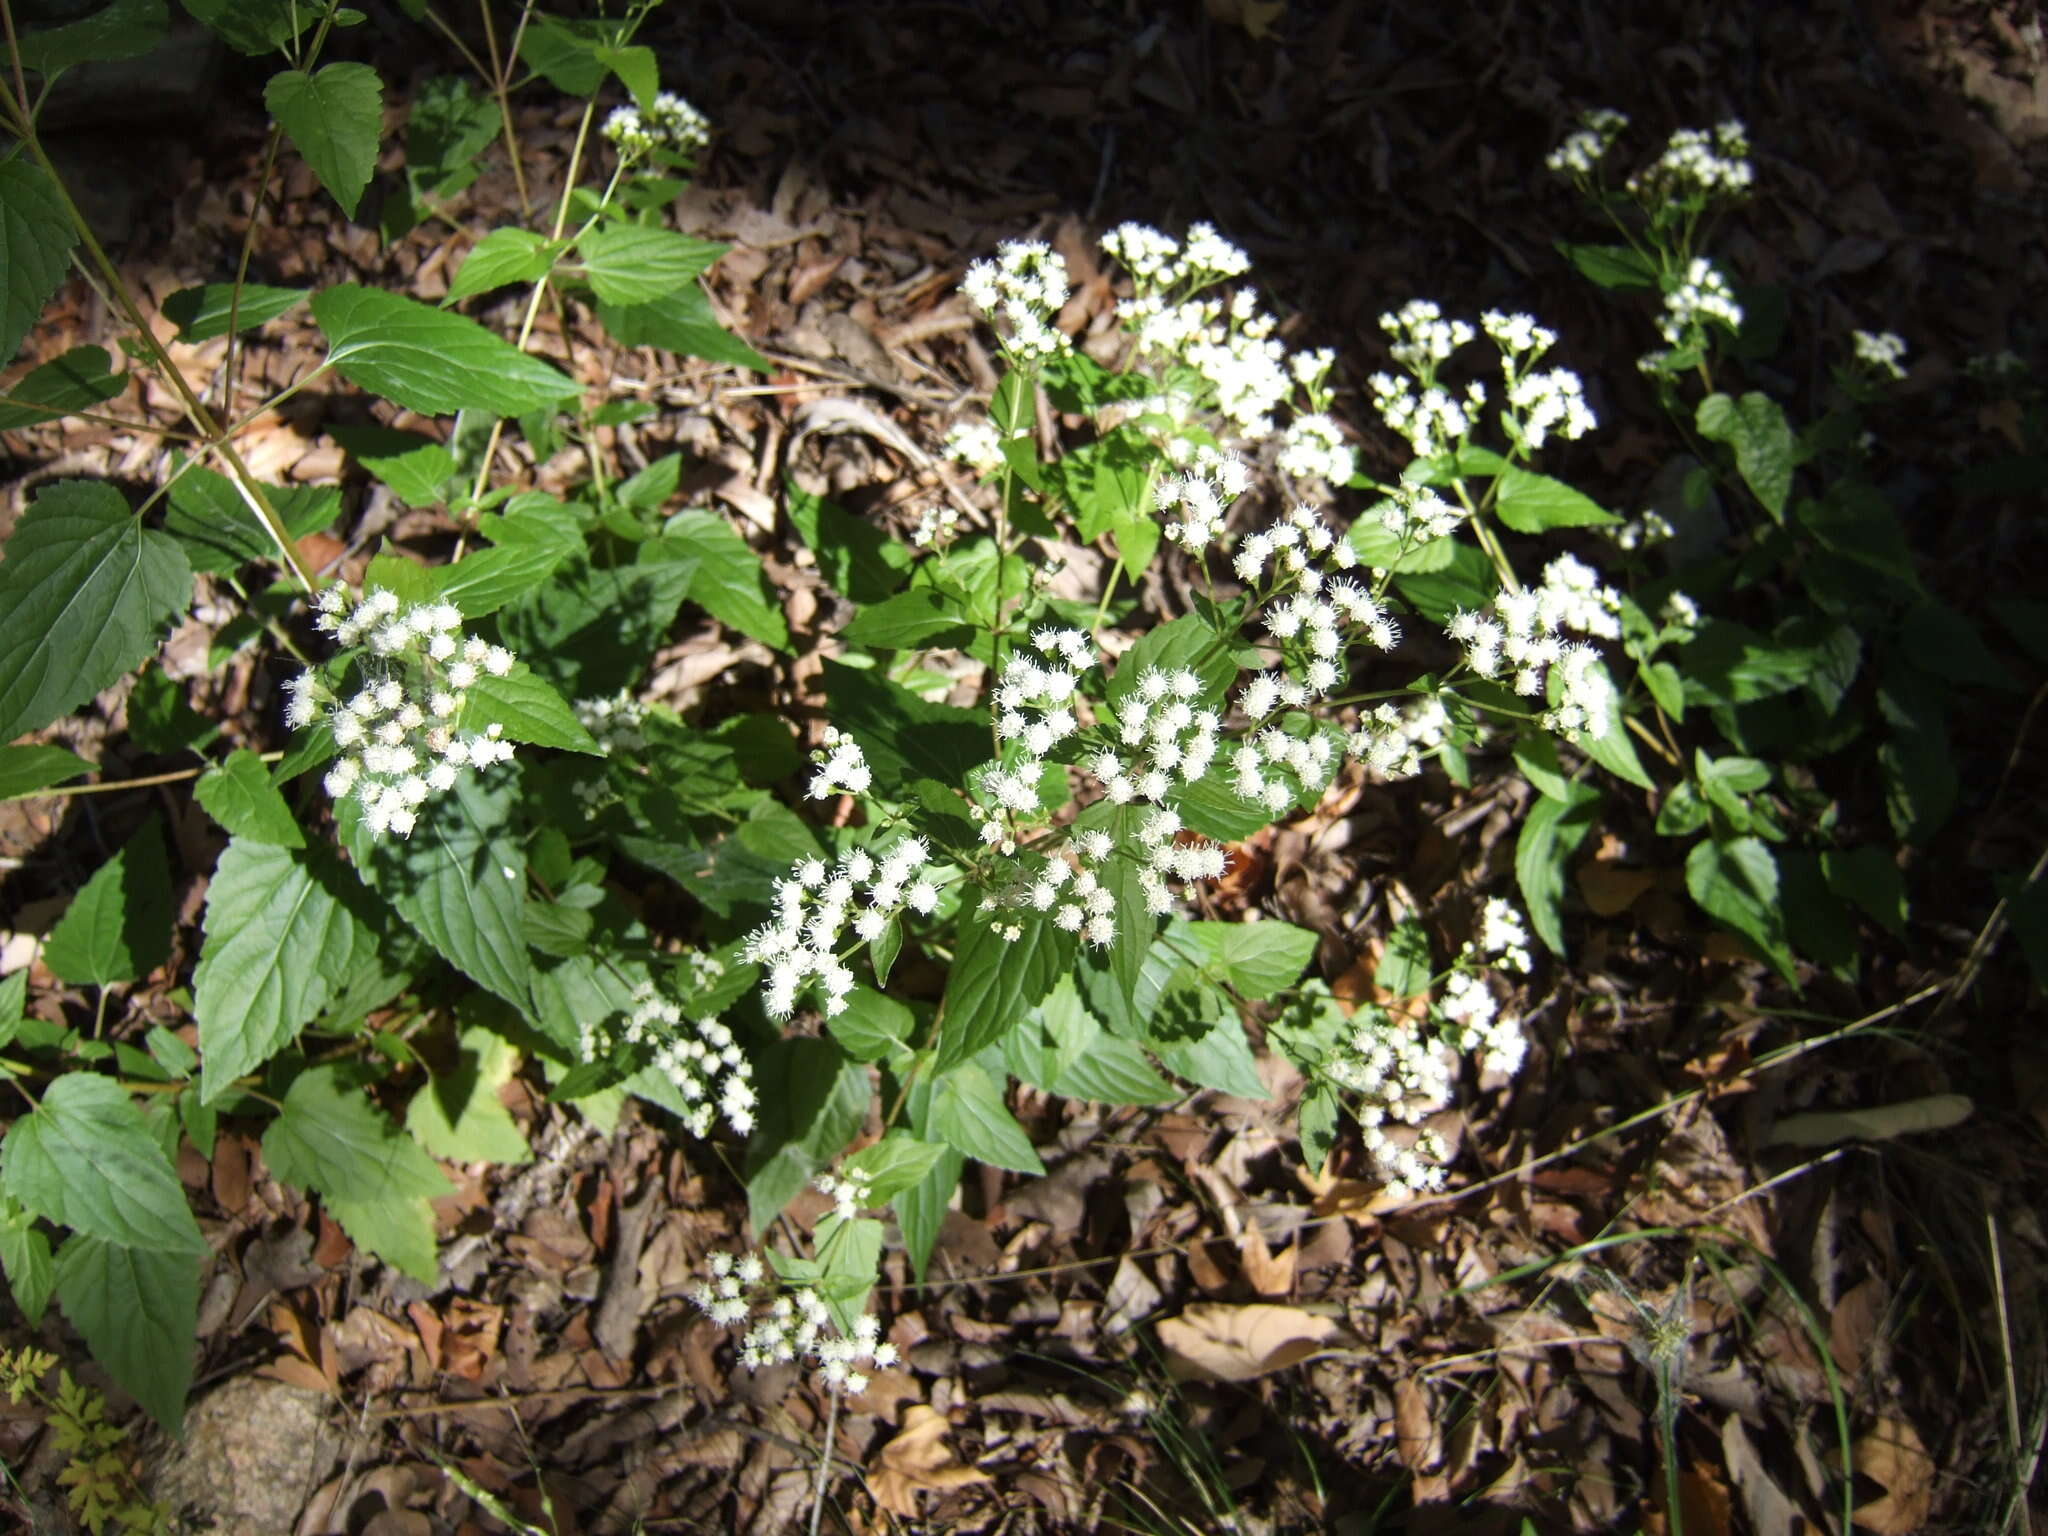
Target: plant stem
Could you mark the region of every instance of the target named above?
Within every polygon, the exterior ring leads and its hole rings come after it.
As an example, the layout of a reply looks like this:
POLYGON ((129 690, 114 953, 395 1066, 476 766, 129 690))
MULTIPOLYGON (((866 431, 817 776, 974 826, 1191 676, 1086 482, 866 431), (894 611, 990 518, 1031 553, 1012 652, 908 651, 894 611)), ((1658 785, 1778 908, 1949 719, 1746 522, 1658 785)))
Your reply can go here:
POLYGON ((825 1433, 809 1526, 809 1536, 818 1536, 829 1479, 841 1393, 835 1387, 830 1396, 825 1433))
POLYGON ((510 62, 517 57, 517 50, 532 8, 532 0, 527 0, 522 6, 509 54, 500 61, 492 18, 492 0, 478 0, 488 51, 491 61, 490 83, 499 108, 502 130, 523 219, 531 219, 532 209, 528 188, 524 177, 519 146, 509 101, 510 62))

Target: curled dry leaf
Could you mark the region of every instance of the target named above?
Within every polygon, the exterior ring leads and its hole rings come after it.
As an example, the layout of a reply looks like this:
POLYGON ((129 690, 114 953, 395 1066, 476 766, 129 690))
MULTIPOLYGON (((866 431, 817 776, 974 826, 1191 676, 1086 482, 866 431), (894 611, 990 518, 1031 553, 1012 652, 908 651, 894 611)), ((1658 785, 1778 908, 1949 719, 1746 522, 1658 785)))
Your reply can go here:
POLYGON ((1931 1507, 1935 1466, 1914 1426, 1903 1417, 1881 1417, 1853 1447, 1854 1469, 1885 1488, 1885 1494, 1852 1510, 1854 1524, 1882 1536, 1906 1536, 1923 1529, 1931 1507))
POLYGON ((1167 1352, 1170 1371, 1179 1379, 1245 1381, 1287 1367, 1318 1351, 1344 1341, 1344 1331, 1338 1321, 1295 1307, 1261 1304, 1238 1306, 1199 1302, 1158 1324, 1158 1339, 1167 1352))
POLYGON ((902 1429, 880 1449, 877 1466, 868 1476, 869 1489, 882 1507, 903 1520, 919 1516, 917 1494, 928 1491, 939 1493, 987 1481, 986 1473, 960 1464, 942 1440, 949 1426, 945 1416, 927 1405, 914 1404, 905 1411, 902 1429))

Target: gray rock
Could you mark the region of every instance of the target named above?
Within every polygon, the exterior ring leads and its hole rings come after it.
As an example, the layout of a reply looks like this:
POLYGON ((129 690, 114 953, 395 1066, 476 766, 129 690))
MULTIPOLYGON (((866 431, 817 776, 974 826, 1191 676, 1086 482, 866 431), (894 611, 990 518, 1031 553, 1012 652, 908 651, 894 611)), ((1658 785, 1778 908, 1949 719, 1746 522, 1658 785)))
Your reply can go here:
POLYGON ((293 1530, 308 1499, 330 1474, 341 1449, 341 1434, 327 1423, 329 1403, 323 1395, 255 1376, 244 1376, 226 1383, 193 1406, 186 1415, 184 1444, 174 1447, 150 1478, 152 1496, 167 1501, 175 1514, 190 1518, 187 1528, 220 1536, 280 1536, 293 1530))

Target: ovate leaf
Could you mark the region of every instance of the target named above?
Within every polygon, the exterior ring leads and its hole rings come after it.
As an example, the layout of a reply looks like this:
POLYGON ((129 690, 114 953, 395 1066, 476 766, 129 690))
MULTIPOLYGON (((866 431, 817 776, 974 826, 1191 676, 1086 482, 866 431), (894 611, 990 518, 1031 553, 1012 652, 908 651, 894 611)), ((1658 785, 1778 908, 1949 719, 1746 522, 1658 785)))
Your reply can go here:
POLYGON ((1502 523, 1520 533, 1538 533, 1558 527, 1609 525, 1620 520, 1577 490, 1557 479, 1514 466, 1504 466, 1499 473, 1496 509, 1502 523))
POLYGON ((1781 522, 1790 492, 1795 459, 1795 440, 1782 408, 1767 395, 1751 391, 1737 400, 1725 394, 1711 394, 1701 401, 1696 412, 1696 426, 1702 437, 1728 445, 1734 454, 1738 471, 1747 486, 1773 517, 1781 522))
POLYGON ((163 0, 112 0, 91 14, 66 24, 21 33, 18 40, 20 62, 24 68, 46 74, 88 63, 124 60, 146 55, 165 37, 169 18, 163 0))
POLYGON ((408 1105, 406 1124, 414 1139, 436 1157, 456 1162, 524 1163, 531 1157, 527 1141, 497 1092, 511 1077, 518 1064, 518 1050, 500 1035, 480 1025, 465 1029, 458 1040, 458 1055, 451 1071, 436 1074, 408 1105))
POLYGON ((234 302, 235 285, 224 283, 185 288, 166 297, 161 312, 178 327, 179 339, 188 343, 202 341, 228 333, 231 314, 236 331, 254 330, 288 312, 306 298, 309 291, 249 283, 242 286, 239 303, 234 302))
POLYGON ((1777 864, 1767 843, 1753 837, 1703 839, 1693 847, 1686 861, 1686 884, 1697 905, 1750 940, 1786 981, 1797 984, 1781 904, 1777 864))
POLYGON ((840 1152, 860 1127, 872 1096, 867 1071, 830 1040, 811 1038, 775 1039, 755 1057, 756 1086, 760 1104, 760 1122, 747 1148, 746 1177, 751 1221, 757 1231, 766 1230, 790 1199, 840 1152))
POLYGON ((0 1182, 19 1204, 59 1225, 129 1247, 200 1258, 207 1250, 168 1157, 125 1090, 110 1077, 75 1069, 51 1082, 34 1111, 14 1121, 0 1145, 0 1182))
POLYGON ((274 74, 265 87, 265 105, 349 219, 353 219, 362 193, 375 170, 382 123, 381 82, 375 70, 364 63, 344 62, 329 64, 312 75, 296 69, 274 74))
POLYGON ((65 749, 44 745, 16 745, 0 747, 0 801, 26 796, 83 773, 97 771, 97 767, 65 749))
POLYGON ((1023 1173, 1040 1174, 1045 1170, 1025 1131, 1008 1111, 1000 1087, 977 1063, 964 1061, 939 1073, 932 1087, 926 1123, 926 1132, 978 1161, 1023 1173))
POLYGON ((678 290, 716 262, 728 246, 697 240, 674 231, 633 224, 611 224, 592 230, 578 243, 577 254, 583 264, 585 276, 601 302, 622 306, 649 304, 678 290))
POLYGON ((500 416, 516 416, 576 395, 579 387, 545 361, 518 350, 471 320, 391 293, 347 283, 320 292, 311 300, 315 319, 330 345, 329 361, 346 379, 410 409, 431 414, 451 414, 468 407, 500 416))
POLYGON ((48 1235, 35 1225, 35 1217, 10 1198, 0 1198, 0 1267, 4 1267, 9 1288, 24 1319, 32 1329, 39 1326, 55 1283, 48 1235))
POLYGON ((299 851, 237 836, 222 854, 207 893, 204 946, 193 979, 193 1006, 202 1054, 201 1099, 210 1102, 240 1076, 264 1065, 322 1011, 346 982, 359 955, 375 950, 375 936, 365 920, 364 894, 354 876, 323 848, 299 851))
POLYGON ((546 682, 522 667, 504 677, 480 676, 466 693, 460 724, 464 732, 482 732, 491 724, 501 725, 508 740, 594 755, 603 755, 596 741, 581 724, 558 692, 546 682))
POLYGON ((77 236, 58 194, 45 173, 23 154, 0 163, 0 368, 12 361, 21 343, 62 280, 77 236))
POLYGON ((54 1269, 56 1293, 67 1319, 84 1337, 93 1355, 170 1436, 180 1434, 185 1396, 190 1387, 200 1285, 200 1255, 127 1248, 81 1232, 67 1240, 57 1254, 54 1269))
POLYGON ((691 282, 660 298, 630 306, 598 303, 598 317, 607 332, 623 345, 652 347, 766 373, 772 365, 748 344, 722 327, 712 314, 708 298, 699 286, 691 282))
POLYGON ((153 814, 114 857, 96 872, 67 908, 46 942, 43 962, 61 979, 77 984, 135 981, 147 975, 169 957, 172 922, 169 864, 160 822, 153 814))
POLYGON ((0 563, 0 741, 11 740, 76 708, 155 651, 158 628, 183 608, 190 594, 191 572, 185 557, 171 537, 142 527, 113 488, 100 482, 64 481, 46 487, 17 524, 0 563))
POLYGON ((689 589, 689 597, 722 622, 774 648, 788 650, 789 638, 785 619, 771 599, 760 559, 725 519, 710 511, 694 508, 677 514, 667 522, 661 539, 649 544, 642 558, 675 558, 696 561, 696 572, 689 589))
POLYGON ((369 1101, 353 1076, 340 1066, 311 1068, 297 1076, 261 1146, 265 1163, 280 1179, 321 1193, 330 1211, 357 1244, 421 1282, 431 1283, 436 1275, 434 1229, 430 1201, 450 1193, 450 1185, 428 1154, 369 1101))
POLYGON ((269 772, 258 755, 247 749, 236 749, 225 762, 206 771, 194 786, 194 796, 213 819, 233 836, 253 842, 289 848, 304 848, 305 838, 281 793, 270 781, 269 772))
POLYGON ((0 405, 0 431, 11 430, 41 422, 58 419, 75 411, 85 411, 117 395, 128 382, 128 374, 111 372, 111 357, 102 347, 81 345, 36 368, 14 385, 0 405))
MULTIPOLYGON (((277 558, 277 545, 235 482, 215 471, 187 466, 171 485, 164 528, 175 537, 196 572, 229 574, 249 562, 277 558)), ((328 528, 341 513, 341 490, 332 486, 265 486, 262 493, 294 539, 328 528)))
POLYGON ((186 9, 238 52, 252 57, 273 53, 317 19, 317 8, 290 0, 183 0, 186 9))
POLYGON ((1602 795, 1592 786, 1573 782, 1565 798, 1540 797, 1530 809, 1517 842, 1515 863, 1517 878, 1533 929, 1554 954, 1563 955, 1562 906, 1567 860, 1589 832, 1602 795))
POLYGON ((445 305, 508 284, 534 282, 546 274, 553 262, 555 253, 546 240, 536 232, 516 227, 505 227, 490 231, 467 254, 443 301, 445 305))
POLYGON ((943 1070, 975 1056, 1022 1019, 1025 1011, 1046 996, 1073 963, 1075 940, 1038 914, 977 908, 961 913, 959 939, 942 1006, 938 1044, 938 1066, 943 1070))

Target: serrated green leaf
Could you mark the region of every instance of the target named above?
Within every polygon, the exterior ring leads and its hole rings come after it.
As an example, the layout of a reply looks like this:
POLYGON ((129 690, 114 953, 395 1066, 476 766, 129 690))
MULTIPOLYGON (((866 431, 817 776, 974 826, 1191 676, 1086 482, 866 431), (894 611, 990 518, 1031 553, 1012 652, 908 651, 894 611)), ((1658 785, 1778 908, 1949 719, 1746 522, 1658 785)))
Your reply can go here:
POLYGON ((921 1182, 947 1149, 943 1144, 920 1139, 900 1129, 891 1132, 843 1163, 842 1174, 862 1178, 869 1190, 868 1208, 876 1208, 892 1200, 899 1193, 921 1182))
POLYGON ((492 723, 503 726, 503 735, 512 741, 599 756, 604 753, 554 687, 521 666, 505 677, 480 676, 467 691, 460 721, 462 731, 481 733, 492 723))
POLYGON ((170 17, 162 0, 114 0, 81 19, 57 26, 20 32, 17 41, 20 66, 45 75, 83 64, 124 60, 145 56, 165 38, 170 17))
POLYGON ((1419 921, 1411 918, 1398 923, 1388 935, 1374 975, 1375 985, 1396 997, 1405 998, 1415 996, 1428 991, 1433 973, 1431 950, 1427 932, 1419 921))
POLYGON ((795 1038, 775 1040, 755 1055, 755 1076, 761 1119, 747 1148, 746 1173, 750 1218, 756 1231, 765 1231, 792 1198, 817 1172, 826 1167, 858 1131, 872 1098, 867 1071, 829 1039, 795 1038))
POLYGON ((432 1283, 437 1273, 431 1201, 452 1192, 450 1184, 426 1152, 366 1099, 354 1077, 338 1066, 309 1068, 295 1078, 277 1117, 262 1139, 263 1161, 279 1179, 320 1193, 331 1212, 358 1245, 422 1282, 432 1283))
POLYGON ((777 650, 789 650, 789 636, 783 614, 774 603, 763 572, 761 560, 724 518, 708 510, 692 509, 678 513, 667 521, 661 538, 646 545, 642 558, 650 562, 678 559, 696 562, 696 571, 688 596, 722 622, 777 650))
POLYGON ((291 0, 183 0, 185 8, 238 52, 253 57, 275 52, 318 19, 318 8, 291 0))
POLYGON ((1163 1067, 1178 1076, 1210 1089, 1256 1101, 1270 1096, 1259 1074, 1243 1024, 1225 999, 1215 994, 1208 1009, 1212 1021, 1191 1039, 1153 1042, 1153 1049, 1163 1067))
POLYGON ((556 252, 539 233, 516 227, 504 227, 490 231, 467 253, 443 301, 444 306, 492 289, 514 283, 532 283, 543 277, 553 265, 556 252))
POLYGON ((440 197, 469 184, 477 174, 479 157, 500 132, 501 124, 496 102, 479 92, 467 75, 433 76, 415 88, 407 126, 406 163, 408 177, 417 181, 429 196, 440 197))
POLYGON ((1521 533, 1537 533, 1560 527, 1615 525, 1621 520, 1572 487, 1554 478, 1515 466, 1504 466, 1498 477, 1499 493, 1494 507, 1502 523, 1521 533))
POLYGON ((1336 1138, 1340 1115, 1340 1101, 1336 1090, 1328 1084, 1319 1082, 1311 1086, 1304 1094, 1299 1104, 1297 1132, 1305 1165, 1312 1171, 1324 1168, 1336 1138))
POLYGON ((619 306, 645 306, 676 292, 714 264, 730 247, 696 239, 674 231, 633 224, 615 223, 594 228, 578 242, 576 249, 585 277, 601 302, 619 306))
POLYGON ((113 487, 99 482, 65 481, 46 486, 16 525, 0 566, 0 741, 10 740, 50 722, 91 698, 156 649, 158 628, 184 607, 191 591, 191 572, 183 553, 169 536, 140 526, 113 487))
POLYGON ((406 1118, 407 1131, 434 1157, 454 1162, 525 1163, 532 1157, 526 1139, 497 1092, 511 1079, 518 1065, 519 1051, 493 1030, 482 1026, 469 1026, 459 1035, 457 1059, 451 1072, 438 1073, 411 1099, 406 1118))
POLYGON ((1830 850, 1821 854, 1821 864, 1828 889, 1854 904, 1895 936, 1904 937, 1909 914, 1904 878, 1893 854, 1881 845, 1871 844, 1853 848, 1830 850))
POLYGON ((202 1054, 201 1100, 211 1103, 239 1077, 265 1064, 325 1008, 346 980, 360 951, 375 948, 375 936, 367 921, 366 895, 354 876, 323 847, 298 851, 237 836, 222 854, 208 888, 203 949, 193 978, 193 1006, 202 1054))
POLYGON ((1314 932, 1283 922, 1268 920, 1255 923, 1198 921, 1176 921, 1168 930, 1166 942, 1170 948, 1191 941, 1204 961, 1238 994, 1251 1001, 1263 1000, 1298 980, 1314 955, 1317 941, 1314 932))
POLYGON ((1203 685, 1192 705, 1218 704, 1240 670, 1231 655, 1232 646, 1198 615, 1186 615, 1150 630, 1120 658, 1106 690, 1111 703, 1119 705, 1136 689, 1139 678, 1152 667, 1162 671, 1193 670, 1203 685))
POLYGON ((317 293, 312 300, 313 317, 329 343, 329 363, 349 381, 413 410, 440 415, 472 408, 512 417, 578 395, 580 387, 545 361, 514 348, 473 321, 381 290, 346 283, 317 293))
POLYGON ((902 588, 914 560, 909 547, 877 526, 820 497, 809 494, 790 479, 783 486, 785 508, 793 529, 817 558, 819 571, 831 588, 861 604, 876 604, 902 588))
POLYGON ((190 1386, 200 1287, 199 1255, 128 1248, 85 1234, 74 1234, 57 1252, 54 1268, 55 1292, 68 1321, 84 1337, 94 1357, 169 1435, 176 1437, 181 1430, 184 1401, 190 1386))
POLYGON ((927 1116, 927 1132, 977 1161, 1023 1173, 1040 1175, 1045 1170, 1028 1136, 1006 1107, 1001 1090, 985 1070, 973 1061, 963 1060, 938 1072, 933 1083, 927 1116))
POLYGON ((23 797, 83 773, 97 771, 97 767, 65 749, 47 745, 14 745, 0 747, 0 801, 23 797))
POLYGON ((358 463, 409 506, 429 506, 442 500, 446 483, 457 471, 453 455, 445 446, 422 435, 375 426, 334 425, 327 429, 358 463))
POLYGON ((1588 280, 1605 289, 1647 289, 1657 286, 1657 273, 1648 258, 1630 247, 1581 244, 1559 241, 1555 247, 1588 280))
POLYGON ((9 1288, 24 1319, 32 1329, 39 1327, 55 1283, 49 1237, 35 1225, 35 1217, 10 1198, 0 1198, 0 1268, 4 1268, 9 1288))
POLYGON ((1532 927, 1552 953, 1562 956, 1565 952, 1562 928, 1562 900, 1567 860, 1589 832, 1602 797, 1596 787, 1574 782, 1564 798, 1541 798, 1530 808, 1517 842, 1515 861, 1518 882, 1532 927))
POLYGON ((1696 411, 1696 429, 1706 439, 1727 444, 1734 454, 1739 475, 1773 518, 1782 523, 1795 465, 1795 440, 1782 408, 1767 395, 1752 391, 1737 399, 1717 392, 1701 400, 1696 411))
POLYGON ((951 600, 928 588, 911 588, 861 609, 842 631, 842 638, 853 644, 874 648, 898 650, 959 647, 971 640, 976 632, 951 600))
POLYGON ((43 171, 22 154, 0 163, 0 367, 13 360, 22 341, 63 279, 77 236, 58 194, 43 171))
POLYGON ((354 862, 370 885, 441 955, 469 977, 523 1011, 531 1008, 531 967, 524 935, 524 858, 514 834, 515 787, 511 776, 499 773, 488 786, 469 774, 459 779, 454 791, 427 803, 411 836, 400 841, 370 834, 352 800, 343 803, 342 832, 354 862))
POLYGON ((611 42, 620 24, 610 20, 569 20, 542 13, 532 14, 518 42, 519 59, 565 94, 582 98, 592 95, 603 82, 607 66, 598 58, 598 50, 611 42))
MULTIPOLYGON (((1642 764, 1631 734, 1625 726, 1622 700, 1604 662, 1594 662, 1585 669, 1592 686, 1605 693, 1606 732, 1596 737, 1582 731, 1570 738, 1596 762, 1618 776, 1646 790, 1653 790, 1655 786, 1642 764)), ((1562 678, 1554 669, 1549 678, 1561 697, 1562 678)))
POLYGON ((945 784, 965 784, 969 773, 989 759, 990 747, 986 713, 928 701, 887 678, 827 658, 823 675, 831 719, 860 742, 871 768, 876 792, 891 797, 919 778, 945 784))
POLYGON ((1047 995, 1072 964, 1076 941, 1039 915, 976 908, 961 913, 957 948, 948 978, 939 1023, 937 1065, 942 1072, 979 1054, 1021 1018, 1024 1011, 1047 995))
POLYGON ((77 984, 101 984, 139 980, 169 958, 172 922, 169 864, 160 822, 153 814, 115 856, 94 873, 48 936, 43 953, 44 962, 59 978, 77 984))
POLYGON ((903 1004, 869 987, 856 986, 845 997, 845 1009, 826 1020, 827 1029, 853 1059, 860 1062, 874 1062, 897 1052, 909 1052, 915 1027, 914 1015, 903 1004))
POLYGON ((917 1278, 922 1283, 933 1247, 954 1193, 958 1189, 965 1157, 949 1145, 943 1149, 940 1157, 918 1184, 897 1194, 891 1202, 904 1248, 917 1278))
POLYGON ((72 348, 57 359, 37 367, 17 382, 0 402, 0 432, 58 419, 73 412, 88 410, 120 393, 129 380, 127 373, 112 374, 110 355, 98 345, 72 348))
POLYGON ((1694 845, 1686 861, 1686 885, 1695 902, 1704 910, 1750 940, 1787 982, 1796 984, 1793 960, 1786 938, 1776 861, 1768 845, 1755 837, 1705 839, 1694 845))
MULTIPOLYGON (((164 529, 174 537, 195 572, 221 574, 232 573, 249 562, 278 559, 277 545, 233 480, 212 470, 185 467, 171 485, 164 529)), ((335 486, 263 486, 263 493, 293 539, 329 528, 341 513, 341 491, 335 486)))
POLYGON ((0 1182, 20 1205, 58 1225, 126 1246, 200 1257, 207 1250, 168 1157, 150 1132, 141 1113, 117 1081, 93 1072, 73 1069, 50 1083, 35 1110, 13 1122, 0 1146, 0 1182))
POLYGON ((299 70, 285 70, 271 77, 264 92, 265 105, 324 186, 351 220, 375 169, 382 126, 382 86, 376 71, 365 63, 345 62, 329 64, 311 75, 299 70))
POLYGON ((743 340, 726 330, 714 317, 707 294, 693 282, 650 302, 627 306, 599 303, 597 316, 607 332, 623 346, 645 346, 765 373, 773 366, 743 340))
POLYGON ((206 771, 194 786, 195 797, 212 818, 235 838, 287 848, 304 848, 305 838, 284 798, 270 781, 268 770, 258 755, 247 749, 236 749, 225 762, 206 771))
POLYGON ((177 291, 163 300, 162 313, 178 327, 179 339, 190 344, 227 334, 232 310, 236 331, 252 331, 290 311, 306 299, 311 291, 249 283, 242 286, 239 304, 234 303, 235 287, 231 282, 191 287, 177 291))

